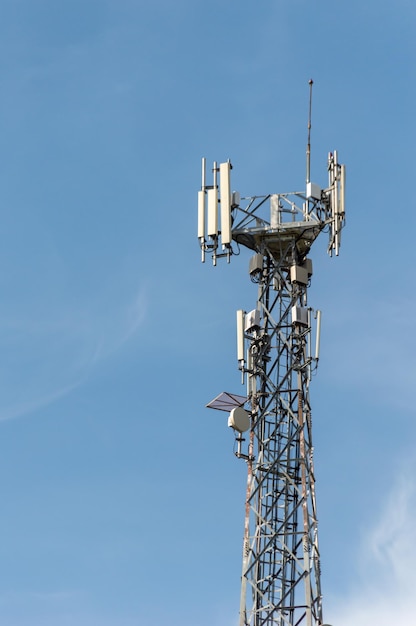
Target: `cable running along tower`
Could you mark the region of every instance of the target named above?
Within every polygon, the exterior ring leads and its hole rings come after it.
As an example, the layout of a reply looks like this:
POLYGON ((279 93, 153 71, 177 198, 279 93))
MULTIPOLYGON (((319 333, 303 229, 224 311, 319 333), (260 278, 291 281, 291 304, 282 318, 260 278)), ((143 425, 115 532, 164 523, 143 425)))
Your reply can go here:
POLYGON ((241 585, 240 626, 323 626, 318 535, 313 457, 311 406, 309 392, 311 377, 319 362, 320 312, 308 305, 308 288, 312 274, 312 263, 307 254, 322 231, 329 232, 328 253, 338 255, 344 222, 345 166, 339 164, 337 152, 330 153, 328 159, 328 187, 322 188, 310 181, 310 144, 312 81, 309 81, 310 93, 306 158, 306 187, 304 191, 240 198, 239 193, 231 191, 230 176, 231 162, 213 163, 213 184, 206 184, 206 159, 202 159, 202 188, 198 195, 198 233, 203 263, 209 254, 215 266, 219 258, 230 260, 237 247, 243 246, 254 252, 249 265, 249 276, 258 286, 257 305, 252 311, 237 310, 237 358, 243 381, 247 386, 247 395, 239 395, 223 392, 206 406, 230 412, 227 424, 234 429, 237 445, 236 456, 246 462, 248 470, 241 585))

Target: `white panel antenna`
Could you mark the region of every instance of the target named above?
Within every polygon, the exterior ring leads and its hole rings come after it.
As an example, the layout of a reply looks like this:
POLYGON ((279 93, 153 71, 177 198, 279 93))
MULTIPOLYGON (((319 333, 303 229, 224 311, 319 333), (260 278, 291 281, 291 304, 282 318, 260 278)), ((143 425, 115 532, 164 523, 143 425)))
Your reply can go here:
POLYGON ((233 191, 232 194, 232 208, 238 207, 240 205, 241 199, 240 193, 237 191, 233 191))
POLYGON ((281 222, 280 203, 279 194, 270 194, 270 224, 271 228, 275 228, 279 226, 281 222))
POLYGON ((292 307, 291 312, 292 320, 292 324, 296 324, 307 327, 308 325, 308 308, 296 305, 292 307))
POLYGON ((203 244, 205 240, 205 200, 206 192, 202 190, 198 192, 198 237, 203 244))
POLYGON ((205 262, 205 232, 206 210, 206 159, 202 157, 202 174, 201 189, 198 193, 198 238, 200 243, 201 251, 201 258, 202 262, 205 262))
POLYGON ((346 174, 346 167, 343 163, 341 166, 340 188, 340 212, 344 217, 345 211, 345 196, 346 174))
POLYGON ((208 237, 211 237, 211 239, 217 239, 218 235, 218 198, 217 175, 217 165, 214 160, 214 183, 212 187, 208 191, 208 237))
POLYGON ((229 246, 232 240, 231 231, 231 193, 230 176, 231 164, 228 160, 228 162, 220 164, 220 197, 221 219, 221 223, 220 227, 221 231, 221 241, 224 246, 229 246))
POLYGON ((317 310, 315 314, 316 320, 316 332, 315 353, 315 360, 317 361, 319 360, 320 348, 321 323, 321 311, 317 310))
POLYGON ((245 358, 244 345, 244 332, 245 310, 237 310, 236 314, 237 316, 237 358, 240 366, 244 365, 245 358))
POLYGON ((260 311, 257 309, 255 309, 246 314, 245 319, 245 332, 251 333, 259 329, 260 327, 260 311))
POLYGON ((198 193, 198 237, 201 250, 202 262, 205 262, 205 257, 207 252, 211 255, 214 267, 217 263, 217 258, 226 257, 229 263, 234 252, 232 246, 233 241, 232 218, 232 212, 241 210, 240 203, 241 199, 238 191, 231 192, 231 173, 232 166, 230 161, 218 164, 214 161, 212 170, 213 174, 213 185, 206 184, 206 159, 202 157, 202 182, 201 189, 198 193), (220 234, 221 238, 222 252, 219 254, 220 234))

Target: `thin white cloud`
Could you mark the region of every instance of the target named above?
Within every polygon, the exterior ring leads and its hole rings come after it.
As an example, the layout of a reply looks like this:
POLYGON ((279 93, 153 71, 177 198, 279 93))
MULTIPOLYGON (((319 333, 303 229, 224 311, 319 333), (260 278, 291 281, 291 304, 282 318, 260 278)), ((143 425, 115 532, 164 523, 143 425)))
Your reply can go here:
POLYGON ((101 361, 108 359, 135 337, 145 319, 147 308, 147 298, 143 289, 129 302, 103 302, 100 298, 77 310, 51 310, 49 319, 46 315, 35 319, 29 314, 12 320, 0 319, 0 349, 4 355, 0 370, 4 390, 0 402, 0 420, 11 419, 31 413, 56 401, 84 383, 90 374, 101 361))
POLYGON ((416 488, 414 466, 404 469, 386 500, 379 519, 364 536, 356 556, 357 570, 349 575, 356 580, 349 588, 341 590, 327 602, 326 614, 330 622, 337 626, 390 626, 394 624, 414 624, 414 603, 413 596, 416 583, 416 545, 414 541, 414 521, 416 517, 416 488))
POLYGON ((76 388, 83 381, 77 381, 59 389, 57 389, 48 394, 38 397, 29 398, 28 400, 23 402, 0 407, 0 420, 7 420, 17 418, 47 406, 51 404, 60 398, 66 395, 76 388))
POLYGON ((142 325, 145 319, 147 311, 147 297, 144 290, 140 290, 138 294, 123 308, 119 310, 116 316, 106 316, 102 321, 102 325, 101 334, 96 344, 95 350, 91 360, 92 365, 103 359, 107 358, 119 350, 130 340, 134 337, 142 325))

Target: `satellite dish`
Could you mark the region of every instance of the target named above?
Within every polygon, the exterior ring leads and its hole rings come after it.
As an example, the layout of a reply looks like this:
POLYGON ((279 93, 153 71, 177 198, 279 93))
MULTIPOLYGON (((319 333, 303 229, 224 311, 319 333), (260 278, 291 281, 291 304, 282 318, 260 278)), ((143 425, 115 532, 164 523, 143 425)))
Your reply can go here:
POLYGON ((247 431, 250 427, 250 419, 249 414, 246 410, 241 407, 235 407, 230 413, 228 421, 228 426, 240 433, 247 431))

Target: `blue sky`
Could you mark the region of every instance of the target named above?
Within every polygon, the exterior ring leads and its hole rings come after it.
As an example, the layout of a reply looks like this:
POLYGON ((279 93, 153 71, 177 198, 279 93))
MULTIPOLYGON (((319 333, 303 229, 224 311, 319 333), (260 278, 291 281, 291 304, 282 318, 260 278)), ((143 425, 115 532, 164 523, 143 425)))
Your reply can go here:
POLYGON ((415 548, 412 533, 416 511, 415 436, 414 236, 416 217, 413 197, 415 120, 415 8, 412 2, 247 1, 154 0, 0 0, 0 494, 0 621, 8 626, 166 626, 228 626, 237 624, 246 467, 232 455, 233 439, 224 415, 203 408, 222 389, 242 393, 235 352, 235 309, 255 307, 256 291, 247 276, 248 254, 215 268, 201 264, 196 234, 196 192, 200 184, 200 158, 233 161, 233 186, 246 195, 291 191, 304 185, 308 79, 314 78, 312 133, 312 180, 325 186, 327 152, 335 148, 347 166, 347 223, 339 259, 327 258, 324 239, 315 243, 311 305, 324 311, 320 368, 311 390, 326 620, 336 626, 381 626, 412 622, 415 548))

